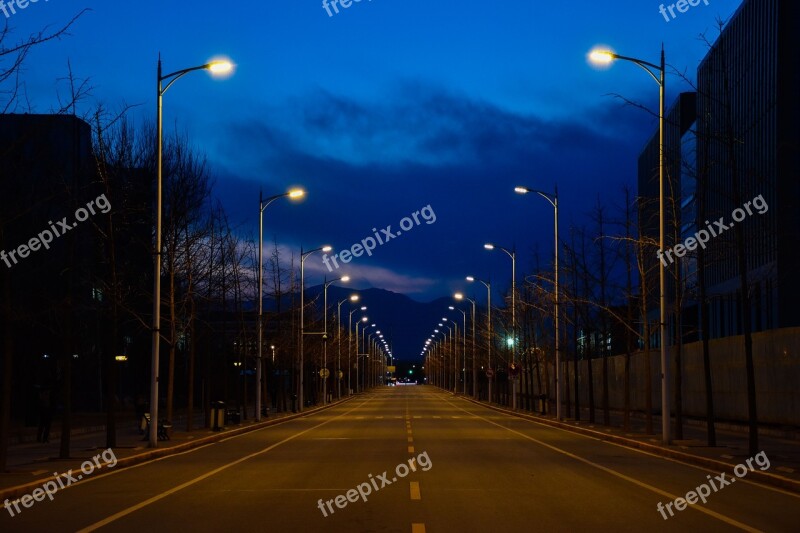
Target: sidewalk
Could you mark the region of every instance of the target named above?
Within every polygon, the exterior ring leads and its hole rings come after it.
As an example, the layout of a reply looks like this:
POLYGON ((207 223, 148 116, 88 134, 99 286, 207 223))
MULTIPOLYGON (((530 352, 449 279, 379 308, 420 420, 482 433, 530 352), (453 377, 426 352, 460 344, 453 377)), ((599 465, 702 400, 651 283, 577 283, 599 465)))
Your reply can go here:
MULTIPOLYGON (((107 449, 105 428, 92 426, 95 431, 81 433, 81 429, 73 429, 70 450, 70 459, 59 459, 60 444, 58 438, 51 438, 49 443, 29 443, 10 445, 8 451, 8 464, 6 473, 0 473, 0 501, 27 493, 57 473, 65 473, 71 469, 79 469, 82 462, 89 459, 107 449)), ((239 424, 229 424, 221 431, 214 431, 204 427, 201 413, 192 432, 185 432, 185 418, 176 420, 170 440, 158 440, 158 448, 149 448, 147 438, 139 432, 139 426, 128 421, 118 424, 117 431, 117 445, 113 450, 118 461, 116 469, 182 451, 251 431, 283 421, 306 416, 310 413, 329 408, 357 397, 353 395, 331 403, 325 406, 311 407, 300 413, 272 411, 258 423, 253 419, 244 420, 239 424)))
MULTIPOLYGON (((707 446, 707 433, 705 424, 695 420, 684 424, 683 440, 673 440, 671 445, 661 444, 661 417, 653 415, 653 429, 656 434, 646 434, 645 429, 646 422, 643 416, 631 416, 631 430, 626 432, 622 428, 622 413, 610 412, 610 426, 603 425, 603 411, 595 409, 595 423, 588 423, 588 410, 582 410, 582 420, 576 421, 570 417, 558 422, 554 415, 543 415, 521 410, 515 410, 494 404, 487 406, 495 410, 539 422, 543 424, 579 433, 625 446, 690 463, 720 472, 731 472, 734 467, 752 456, 749 451, 749 438, 747 432, 739 431, 729 424, 718 424, 716 428, 716 447, 707 446)), ((770 460, 769 470, 751 472, 750 478, 794 492, 800 492, 800 440, 778 437, 770 435, 759 435, 759 451, 764 451, 770 460)), ((464 398, 470 401, 487 407, 485 402, 477 402, 468 396, 464 398)), ((786 434, 793 437, 792 432, 787 429, 786 434)))

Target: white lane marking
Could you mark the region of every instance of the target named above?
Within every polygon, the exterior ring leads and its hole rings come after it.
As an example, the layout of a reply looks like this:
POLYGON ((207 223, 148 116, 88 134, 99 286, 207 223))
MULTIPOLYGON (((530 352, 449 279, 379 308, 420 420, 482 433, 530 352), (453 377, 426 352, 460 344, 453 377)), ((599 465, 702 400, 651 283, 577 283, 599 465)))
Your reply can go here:
POLYGON ((79 533, 87 533, 98 529, 134 512, 184 489, 219 473, 229 468, 265 453, 304 434, 323 426, 358 409, 369 401, 367 398, 363 403, 344 413, 326 420, 324 422, 295 434, 260 451, 251 454, 226 464, 182 484, 172 488, 135 505, 123 510, 100 521, 90 525, 80 530, 79 533))
MULTIPOLYGON (((618 478, 665 497, 671 500, 676 500, 679 496, 660 489, 609 468, 593 462, 589 460, 556 447, 487 419, 479 417, 486 422, 495 426, 506 430, 532 442, 585 464, 593 467, 618 478)), ((693 505, 688 508, 708 515, 728 524, 746 531, 756 533, 761 532, 759 530, 706 508, 693 505)), ((465 412, 467 411, 451 403, 452 406, 465 412)))

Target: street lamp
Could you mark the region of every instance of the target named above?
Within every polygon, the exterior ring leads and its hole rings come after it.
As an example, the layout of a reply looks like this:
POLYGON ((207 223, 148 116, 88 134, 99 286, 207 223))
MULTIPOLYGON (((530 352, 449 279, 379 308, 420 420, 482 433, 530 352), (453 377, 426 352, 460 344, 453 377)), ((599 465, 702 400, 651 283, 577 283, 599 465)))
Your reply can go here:
MULTIPOLYGON (((512 342, 510 343, 512 359, 512 363, 516 362, 515 356, 516 352, 516 307, 515 303, 516 285, 515 286, 516 278, 515 272, 516 268, 516 254, 514 250, 509 250, 501 246, 497 246, 491 243, 484 244, 484 249, 491 250, 498 249, 506 253, 512 259, 512 342)), ((517 377, 512 375, 512 409, 516 409, 517 401, 517 377)))
POLYGON ((230 61, 222 60, 214 61, 195 67, 179 70, 166 75, 162 75, 162 62, 159 54, 157 66, 157 175, 156 198, 156 224, 154 258, 154 278, 153 301, 151 380, 151 396, 150 400, 151 420, 149 435, 149 446, 155 449, 158 445, 158 391, 159 369, 161 281, 162 241, 162 229, 163 137, 163 96, 178 79, 191 72, 201 70, 208 70, 213 76, 228 73, 233 70, 233 65, 230 61))
MULTIPOLYGON (((349 316, 348 337, 348 395, 352 392, 351 384, 351 357, 352 335, 352 314, 360 309, 350 310, 349 316)), ((361 306, 360 308, 361 311, 366 311, 368 306, 361 306)), ((358 350, 356 348, 356 358, 358 354, 358 350)), ((357 357, 356 359, 356 369, 357 367, 357 357)), ((356 332, 356 341, 358 337, 356 332)), ((358 385, 358 378, 357 383, 358 385)))
POLYGON ((449 333, 450 359, 453 360, 453 382, 454 392, 457 392, 457 369, 456 371, 457 354, 455 350, 454 337, 455 335, 455 342, 457 342, 457 334, 458 330, 456 322, 444 316, 441 320, 444 322, 444 327, 447 327, 449 333), (451 322, 455 325, 452 327, 447 323, 451 322))
POLYGON ((492 399, 492 382, 494 378, 494 371, 492 367, 492 363, 491 358, 493 338, 492 339, 491 300, 491 283, 468 275, 465 279, 469 282, 473 282, 477 281, 483 284, 487 289, 487 321, 489 342, 488 351, 488 373, 492 375, 487 375, 488 381, 488 403, 491 403, 492 399))
POLYGON ((551 194, 521 186, 517 186, 514 190, 519 194, 535 193, 539 195, 549 202, 554 207, 554 316, 555 338, 556 408, 556 416, 558 420, 562 420, 561 389, 562 391, 561 382, 562 374, 560 364, 560 355, 559 344, 560 340, 559 329, 559 320, 560 316, 559 301, 559 252, 558 229, 558 194, 557 185, 555 188, 555 194, 551 194))
MULTIPOLYGON (((361 355, 365 356, 364 368, 364 372, 360 373, 362 374, 363 385, 362 390, 367 386, 368 382, 367 378, 367 374, 370 370, 366 363, 366 359, 368 358, 368 352, 365 339, 365 333, 367 329, 377 326, 374 322, 368 326, 365 326, 362 330, 361 346, 364 351, 361 355)), ((356 336, 357 343, 358 341, 358 333, 356 336)), ((356 332, 358 328, 358 324, 356 330, 356 332)))
MULTIPOLYGON (((659 237, 659 249, 664 250, 665 222, 665 204, 664 189, 665 155, 665 54, 662 46, 659 65, 638 59, 619 55, 609 50, 595 49, 590 53, 589 58, 596 64, 609 64, 615 60, 622 60, 631 62, 637 65, 649 74, 659 86, 659 237)), ((661 356, 662 428, 662 441, 665 445, 670 443, 669 369, 670 369, 666 347, 666 292, 664 263, 659 261, 660 338, 661 356)))
MULTIPOLYGON (((341 306, 345 301, 357 302, 360 298, 358 294, 354 294, 349 297, 342 300, 337 304, 337 329, 338 345, 337 368, 336 376, 337 382, 337 399, 341 399, 341 378, 339 374, 341 371, 341 336, 342 338, 341 329, 342 331, 341 322, 341 306)), ((348 377, 349 375, 349 358, 348 360, 348 377)))
POLYGON ((459 308, 453 306, 449 306, 448 309, 452 310, 456 310, 462 313, 463 317, 462 342, 462 354, 463 368, 462 366, 463 383, 462 392, 466 397, 466 329, 466 312, 459 308))
POLYGON ((368 320, 368 317, 364 316, 356 324, 355 330, 356 352, 356 385, 357 391, 361 389, 360 384, 360 368, 359 363, 360 351, 358 338, 358 334, 359 322, 364 322, 365 324, 368 320))
MULTIPOLYGON (((327 372, 327 341, 328 337, 327 328, 327 290, 330 285, 338 281, 347 282, 350 280, 350 276, 345 276, 329 281, 324 281, 324 305, 323 309, 324 313, 324 323, 323 346, 323 351, 324 355, 323 360, 323 369, 327 372)), ((323 405, 327 404, 327 386, 328 376, 322 376, 323 380, 323 405)), ((338 322, 337 327, 338 329, 338 322)))
POLYGON ((329 252, 332 250, 332 246, 327 245, 305 252, 301 249, 301 280, 300 331, 300 338, 299 347, 300 351, 299 358, 299 368, 298 399, 299 403, 298 408, 298 412, 302 412, 304 405, 303 399, 304 391, 304 303, 304 263, 308 256, 318 251, 329 252))
POLYGON ((301 189, 293 189, 288 192, 263 199, 261 190, 259 196, 260 213, 259 216, 259 250, 258 255, 259 259, 258 282, 258 354, 256 366, 257 381, 256 402, 256 421, 261 421, 262 387, 262 348, 263 326, 263 214, 265 210, 270 204, 279 199, 285 197, 296 199, 303 197, 305 195, 305 191, 301 189))
POLYGON ((475 344, 476 330, 475 326, 476 314, 476 300, 466 297, 461 293, 456 293, 453 297, 457 300, 466 300, 472 303, 472 390, 473 398, 477 399, 477 364, 475 354, 475 344))

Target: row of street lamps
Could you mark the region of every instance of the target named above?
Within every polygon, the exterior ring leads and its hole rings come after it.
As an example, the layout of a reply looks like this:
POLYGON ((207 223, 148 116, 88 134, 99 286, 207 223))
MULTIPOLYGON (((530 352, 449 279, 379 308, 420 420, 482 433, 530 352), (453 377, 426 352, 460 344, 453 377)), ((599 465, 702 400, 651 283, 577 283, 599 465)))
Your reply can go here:
MULTIPOLYGON (((616 60, 632 62, 648 73, 659 86, 659 248, 664 249, 665 219, 664 191, 665 155, 665 53, 662 45, 659 64, 617 54, 607 49, 595 49, 590 52, 589 59, 596 64, 607 65, 616 60)), ((520 186, 514 189, 518 194, 536 193, 546 199, 554 208, 554 253, 554 310, 556 393, 557 418, 562 420, 560 349, 559 313, 558 220, 558 196, 557 187, 553 195, 540 191, 520 186)), ((670 366, 666 346, 666 303, 665 272, 663 263, 659 262, 659 325, 661 360, 662 440, 664 444, 670 444, 669 370, 670 366)), ((512 362, 515 361, 516 343, 515 297, 515 252, 487 243, 484 248, 491 250, 498 247, 512 258, 512 362)), ((478 279, 486 286, 488 294, 488 317, 489 339, 492 339, 491 306, 491 285, 487 282, 478 279)), ((516 381, 514 381, 512 405, 516 409, 516 381)), ((492 342, 489 341, 489 368, 491 369, 491 350, 492 342)), ((490 376, 489 383, 489 401, 491 401, 491 386, 492 380, 490 376)), ((473 377, 476 370, 473 355, 473 377)), ((476 281, 470 275, 467 281, 476 281)))
MULTIPOLYGON (((214 75, 223 75, 233 72, 233 64, 227 60, 216 60, 198 66, 180 70, 164 75, 162 71, 162 62, 159 55, 157 66, 157 167, 155 244, 153 253, 154 271, 151 379, 151 396, 150 400, 151 418, 155 422, 150 425, 149 440, 150 447, 157 448, 160 323, 162 239, 163 113, 163 96, 178 79, 193 71, 205 70, 214 75)), ((597 64, 609 64, 616 60, 630 61, 645 70, 659 85, 659 248, 664 249, 665 220, 664 185, 665 53, 662 45, 659 65, 638 59, 620 55, 608 50, 593 50, 589 55, 590 59, 597 64)), ((662 442, 670 444, 669 389, 669 364, 666 348, 666 327, 665 272, 663 263, 659 262, 659 311, 661 358, 662 426, 662 442)), ((555 228, 554 301, 556 390, 557 418, 561 419, 561 379, 559 345, 558 197, 556 192, 552 195, 525 187, 516 187, 515 192, 522 194, 535 192, 549 201, 554 207, 555 228)), ((257 363, 258 383, 256 405, 257 419, 260 419, 261 411, 262 307, 263 211, 271 202, 282 197, 299 197, 304 194, 300 191, 290 191, 283 194, 268 198, 266 202, 260 197, 259 294, 258 356, 257 363)), ((299 408, 303 407, 303 340, 304 332, 302 271, 305 258, 316 251, 328 251, 331 247, 321 247, 305 253, 301 252, 301 297, 300 374, 298 386, 299 408)), ((497 246, 512 258, 512 363, 516 360, 515 252, 497 246)), ((491 288, 489 283, 478 280, 486 285, 489 297, 488 308, 489 337, 491 340, 491 288)), ((516 408, 516 380, 513 389, 512 407, 516 408)), ((475 392, 475 361, 473 353, 473 395, 475 392)), ((489 347, 489 367, 491 370, 491 341, 489 347)), ((473 300, 473 343, 474 339, 474 304, 473 300)), ((489 384, 489 398, 491 402, 491 378, 489 384)), ((495 249, 493 245, 487 244, 486 249, 495 249)), ((391 356, 388 346, 384 341, 384 347, 391 356)))

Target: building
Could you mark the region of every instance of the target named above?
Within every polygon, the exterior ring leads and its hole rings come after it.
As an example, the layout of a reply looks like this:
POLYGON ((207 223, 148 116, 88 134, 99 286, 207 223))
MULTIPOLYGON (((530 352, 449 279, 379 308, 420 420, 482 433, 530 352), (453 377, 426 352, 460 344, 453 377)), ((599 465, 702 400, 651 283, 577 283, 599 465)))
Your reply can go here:
MULTIPOLYGON (((681 258, 678 272, 668 261, 667 290, 670 335, 688 342, 698 339, 701 331, 698 258, 702 258, 708 306, 710 339, 743 334, 742 301, 738 264, 737 223, 743 234, 743 252, 746 259, 752 332, 800 325, 800 310, 794 301, 800 294, 800 253, 796 248, 800 241, 800 138, 797 127, 800 116, 800 74, 794 65, 792 54, 800 49, 796 28, 800 22, 800 5, 790 0, 745 0, 729 21, 697 69, 697 93, 682 93, 666 114, 665 153, 666 250, 705 230, 710 236, 702 256, 695 250, 681 258), (681 308, 680 331, 674 310, 681 308), (682 291, 676 291, 676 280, 681 283, 682 291)), ((640 232, 645 236, 658 240, 658 135, 656 131, 639 158, 640 232)), ((651 316, 658 320, 658 270, 655 256, 647 267, 651 316)))

